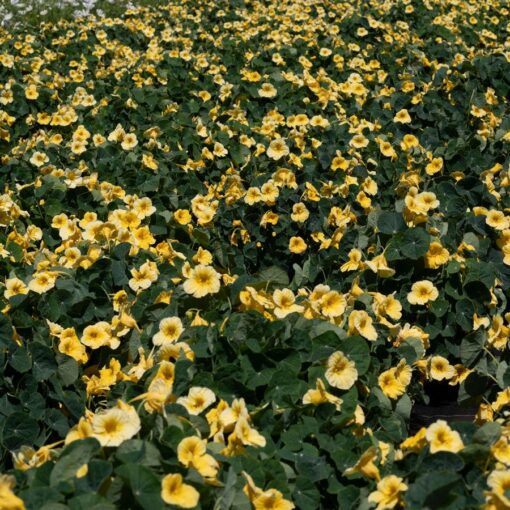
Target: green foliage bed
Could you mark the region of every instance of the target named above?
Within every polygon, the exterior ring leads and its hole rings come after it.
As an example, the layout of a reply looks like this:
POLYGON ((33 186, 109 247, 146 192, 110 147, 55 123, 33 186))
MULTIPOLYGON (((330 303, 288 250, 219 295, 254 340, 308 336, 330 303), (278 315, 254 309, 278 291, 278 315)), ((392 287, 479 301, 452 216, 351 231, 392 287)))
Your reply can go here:
POLYGON ((0 510, 80 510, 190 508, 216 509, 429 509, 510 508, 510 377, 508 345, 510 330, 510 166, 510 17, 506 2, 494 0, 219 1, 176 1, 159 7, 127 9, 120 17, 61 18, 30 29, 16 24, 0 31, 0 269, 2 277, 0 328, 0 510), (416 409, 429 409, 432 419, 422 428, 416 409))

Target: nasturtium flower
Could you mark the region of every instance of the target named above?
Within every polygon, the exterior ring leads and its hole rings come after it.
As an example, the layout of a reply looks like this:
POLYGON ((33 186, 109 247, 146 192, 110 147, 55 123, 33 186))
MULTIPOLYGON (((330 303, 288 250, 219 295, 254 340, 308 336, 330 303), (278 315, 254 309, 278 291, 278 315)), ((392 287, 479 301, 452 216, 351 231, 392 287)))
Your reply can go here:
POLYGON ((267 156, 272 159, 279 160, 283 157, 288 155, 290 151, 283 138, 277 138, 270 143, 267 149, 267 156))
POLYGON ((486 494, 488 502, 492 504, 486 506, 487 509, 502 510, 510 507, 510 469, 496 469, 490 473, 487 479, 487 484, 491 491, 486 494))
POLYGON ((507 438, 502 437, 491 446, 491 452, 495 459, 500 462, 508 466, 510 465, 510 444, 507 438))
POLYGON ((168 343, 172 343, 177 341, 184 330, 184 328, 181 319, 178 317, 169 317, 161 320, 159 326, 159 331, 154 336, 152 340, 154 344, 159 346, 164 345, 168 343))
POLYGON ((9 300, 12 296, 28 294, 29 289, 22 280, 16 277, 6 279, 5 286, 4 297, 9 300))
POLYGON ((358 149, 363 148, 368 146, 369 142, 369 141, 362 133, 356 135, 350 140, 349 145, 354 148, 358 149))
POLYGON ((193 268, 183 285, 183 288, 186 293, 191 295, 196 298, 200 298, 210 294, 214 294, 220 291, 220 275, 213 267, 201 264, 199 264, 193 268))
POLYGON ((444 163, 442 158, 441 157, 437 157, 435 158, 434 158, 427 164, 425 168, 425 172, 429 175, 434 175, 442 170, 444 163))
POLYGON ((291 219, 296 222, 302 223, 306 221, 309 217, 310 213, 305 204, 301 202, 300 202, 293 205, 292 210, 291 219))
POLYGON ((174 212, 174 218, 178 223, 182 225, 186 225, 190 223, 192 219, 192 217, 189 211, 185 209, 179 209, 174 212))
POLYGON ((400 476, 392 475, 388 475, 381 479, 377 484, 377 489, 369 494, 368 499, 369 502, 377 504, 376 510, 384 510, 393 508, 402 502, 401 497, 402 493, 406 491, 408 487, 400 476))
POLYGON ((192 486, 183 482, 182 474, 167 474, 162 480, 161 499, 167 504, 184 508, 193 508, 197 506, 200 496, 198 491, 192 486))
POLYGON ((30 161, 30 163, 37 167, 40 167, 45 164, 49 162, 49 160, 48 156, 44 153, 39 151, 35 151, 31 157, 29 161, 30 161))
POLYGON ((237 420, 234 431, 234 433, 236 436, 244 445, 258 447, 266 447, 266 441, 265 437, 261 435, 258 431, 251 427, 246 417, 241 415, 237 420))
POLYGON ((456 375, 455 367, 451 365, 447 359, 442 356, 437 355, 430 357, 428 370, 429 372, 430 378, 437 381, 441 381, 445 379, 450 379, 456 375))
POLYGON ((342 352, 336 351, 328 358, 327 367, 325 374, 326 379, 330 385, 338 389, 347 390, 351 388, 358 378, 358 373, 354 361, 349 360, 342 352))
POLYGON ((25 505, 22 499, 15 495, 13 491, 15 484, 15 480, 13 476, 5 475, 0 475, 0 510, 25 510, 25 505))
POLYGON ((411 149, 419 146, 419 141, 417 137, 413 135, 409 134, 405 134, 401 142, 401 148, 406 151, 408 151, 411 149))
POLYGON ((343 294, 333 290, 329 290, 323 294, 319 301, 320 311, 322 315, 329 318, 333 318, 341 316, 344 312, 347 306, 347 302, 343 294))
POLYGON ((407 109, 401 109, 401 110, 397 112, 393 118, 394 122, 398 123, 407 124, 411 122, 411 117, 407 109))
POLYGON ((34 273, 28 285, 28 289, 39 294, 42 294, 53 288, 57 279, 57 273, 50 271, 43 271, 34 273))
POLYGON ((304 395, 302 399, 302 403, 306 405, 308 404, 319 405, 323 403, 330 403, 335 405, 336 409, 340 410, 342 399, 326 391, 325 383, 320 379, 316 379, 316 388, 308 390, 304 395))
POLYGON ((373 320, 366 311, 362 310, 353 310, 349 316, 349 334, 354 335, 360 335, 368 340, 373 341, 377 340, 378 333, 373 325, 373 320))
POLYGON ((183 439, 177 446, 177 456, 180 463, 187 467, 194 467, 204 478, 215 478, 219 469, 219 465, 212 455, 206 453, 206 447, 207 441, 202 439, 197 436, 190 436, 183 439))
POLYGON ((456 453, 463 449, 464 445, 461 437, 459 433, 451 429, 446 421, 442 420, 438 420, 427 428, 426 437, 430 447, 431 454, 441 451, 456 453))
POLYGON ((380 473, 378 468, 374 461, 377 459, 378 455, 376 447, 370 446, 361 456, 354 466, 346 469, 343 473, 344 476, 350 476, 357 473, 361 474, 366 477, 371 479, 380 480, 380 473))
POLYGON ((119 400, 117 406, 97 413, 93 417, 91 421, 92 433, 92 437, 96 438, 103 446, 118 446, 138 433, 141 427, 140 419, 135 409, 131 406, 119 400))
POLYGON ((399 397, 404 394, 405 390, 405 385, 400 382, 397 377, 395 368, 391 368, 379 374, 378 381, 379 386, 385 395, 391 399, 395 399, 399 397))
POLYGON ((272 296, 274 304, 274 313, 276 317, 282 319, 288 315, 295 312, 299 313, 303 311, 304 307, 295 303, 295 296, 293 292, 289 289, 275 289, 272 296))
POLYGON ((86 327, 83 332, 80 340, 82 344, 93 349, 97 349, 104 346, 108 346, 112 349, 116 349, 120 345, 120 341, 112 335, 111 325, 105 321, 101 321, 97 323, 86 327))
POLYGON ((291 510, 295 508, 295 505, 290 501, 285 499, 280 491, 273 489, 268 489, 253 499, 254 510, 291 510))
POLYGON ((502 211, 494 210, 489 210, 486 216, 486 224, 499 231, 502 231, 509 228, 510 224, 509 220, 502 211))
POLYGON ((417 282, 413 283, 411 290, 407 295, 407 299, 410 304, 417 305, 424 305, 431 301, 435 301, 439 295, 438 289, 433 285, 433 283, 427 280, 422 280, 417 282))
POLYGON ((177 398, 177 403, 185 407, 190 415, 198 415, 216 401, 216 397, 213 391, 208 388, 195 386, 197 387, 191 387, 187 396, 177 398))
POLYGON ((289 243, 289 250, 291 253, 300 254, 306 251, 307 247, 308 247, 306 243, 301 237, 297 236, 294 236, 290 238, 289 243))
POLYGON ((439 241, 433 241, 429 246, 427 253, 424 255, 425 265, 428 268, 432 269, 436 269, 445 264, 449 261, 450 254, 447 249, 443 247, 439 241))
POLYGON ((272 84, 268 83, 263 83, 259 89, 258 88, 258 93, 260 97, 268 98, 272 98, 276 96, 277 94, 277 90, 272 84))

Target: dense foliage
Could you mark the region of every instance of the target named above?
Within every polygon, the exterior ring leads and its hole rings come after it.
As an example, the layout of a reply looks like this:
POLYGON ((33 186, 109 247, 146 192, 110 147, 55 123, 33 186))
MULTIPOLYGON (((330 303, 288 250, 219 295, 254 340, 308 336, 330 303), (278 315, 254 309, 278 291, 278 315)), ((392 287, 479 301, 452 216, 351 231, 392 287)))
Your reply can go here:
POLYGON ((2 276, 0 327, 0 510, 78 510, 190 508, 217 509, 424 509, 510 508, 510 358, 507 345, 510 332, 510 158, 510 9, 500 0, 254 0, 176 1, 161 7, 128 9, 119 17, 63 18, 32 29, 0 28, 0 269, 2 276), (455 397, 460 409, 474 408, 473 422, 439 421, 417 428, 411 418, 413 404, 428 405, 432 386, 455 397))

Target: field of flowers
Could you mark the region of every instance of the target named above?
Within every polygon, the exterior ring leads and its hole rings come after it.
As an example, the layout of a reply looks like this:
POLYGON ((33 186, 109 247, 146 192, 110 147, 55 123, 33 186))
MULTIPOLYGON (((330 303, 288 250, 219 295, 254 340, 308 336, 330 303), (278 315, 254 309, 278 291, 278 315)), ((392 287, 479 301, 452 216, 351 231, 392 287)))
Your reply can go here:
POLYGON ((129 8, 120 16, 65 17, 27 29, 10 22, 0 31, 0 510, 86 510, 196 508, 216 510, 457 509, 510 510, 510 105, 510 10, 505 0, 173 0, 161 6, 129 8))

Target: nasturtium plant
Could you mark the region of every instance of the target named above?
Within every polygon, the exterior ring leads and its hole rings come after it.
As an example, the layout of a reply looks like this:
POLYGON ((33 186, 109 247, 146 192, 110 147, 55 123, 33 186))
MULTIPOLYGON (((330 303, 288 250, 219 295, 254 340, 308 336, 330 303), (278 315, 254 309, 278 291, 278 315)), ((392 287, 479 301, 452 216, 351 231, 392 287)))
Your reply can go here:
POLYGON ((325 0, 139 1, 131 3, 98 1, 55 4, 34 14, 36 2, 7 2, 0 13, 0 510, 164 509, 173 508, 282 510, 510 508, 510 351, 510 151, 510 9, 503 0, 325 0))

